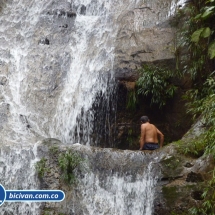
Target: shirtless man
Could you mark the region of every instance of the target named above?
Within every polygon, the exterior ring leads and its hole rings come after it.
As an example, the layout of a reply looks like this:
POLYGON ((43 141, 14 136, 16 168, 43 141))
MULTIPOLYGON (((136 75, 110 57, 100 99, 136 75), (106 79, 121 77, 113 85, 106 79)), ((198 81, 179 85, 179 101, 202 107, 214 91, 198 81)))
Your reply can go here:
POLYGON ((159 143, 161 148, 163 146, 164 136, 154 125, 149 123, 149 120, 147 116, 143 116, 140 118, 141 124, 141 130, 140 145, 140 149, 138 150, 154 150, 159 148, 158 141, 158 137, 159 139, 159 143))

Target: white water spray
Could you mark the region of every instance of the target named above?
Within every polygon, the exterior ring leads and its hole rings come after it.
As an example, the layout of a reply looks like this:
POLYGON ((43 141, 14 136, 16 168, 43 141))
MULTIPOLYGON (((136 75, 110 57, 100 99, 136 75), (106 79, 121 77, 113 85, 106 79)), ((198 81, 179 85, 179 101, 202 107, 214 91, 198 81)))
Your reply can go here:
MULTIPOLYGON (((0 155, 0 179, 1 179, 0 183, 4 186, 5 190, 35 190, 39 189, 39 180, 35 171, 35 163, 38 161, 37 156, 37 145, 35 144, 33 148, 29 146, 22 145, 21 147, 17 148, 17 146, 6 145, 2 146, 1 144, 0 155)), ((0 214, 16 214, 25 215, 30 214, 39 215, 40 209, 39 211, 40 204, 31 202, 5 202, 0 208, 0 214)))
MULTIPOLYGON (((107 17, 89 16, 84 16, 78 15, 75 21, 75 25, 77 29, 77 32, 74 36, 74 41, 70 44, 72 59, 68 76, 62 93, 59 99, 53 125, 54 130, 51 130, 51 136, 57 135, 56 137, 62 140, 63 142, 68 143, 80 142, 84 144, 92 144, 90 137, 93 131, 94 110, 92 110, 92 106, 99 92, 105 97, 108 86, 108 80, 113 78, 114 45, 114 36, 110 31, 110 25, 112 24, 107 22, 107 17)), ((113 88, 108 91, 114 90, 113 88)))
POLYGON ((115 214, 120 215, 153 215, 154 194, 155 190, 154 188, 157 182, 157 177, 152 176, 152 164, 150 164, 148 169, 146 168, 143 174, 131 175, 127 175, 121 176, 116 174, 110 175, 105 178, 104 177, 102 183, 97 175, 91 173, 85 176, 84 180, 81 181, 79 187, 84 190, 80 190, 83 199, 81 203, 86 206, 88 213, 85 214, 95 215, 93 214, 100 215, 110 214, 115 215, 115 214))

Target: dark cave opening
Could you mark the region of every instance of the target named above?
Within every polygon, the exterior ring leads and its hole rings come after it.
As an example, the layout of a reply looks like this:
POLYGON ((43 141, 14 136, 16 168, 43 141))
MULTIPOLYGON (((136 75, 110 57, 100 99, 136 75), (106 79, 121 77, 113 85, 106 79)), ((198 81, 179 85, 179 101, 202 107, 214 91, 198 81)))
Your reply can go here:
POLYGON ((180 88, 175 95, 174 98, 168 101, 165 107, 161 108, 157 105, 150 105, 150 97, 146 98, 142 96, 138 95, 137 98, 137 102, 134 109, 130 110, 126 108, 127 104, 128 94, 130 89, 128 89, 128 83, 125 81, 119 81, 118 86, 117 114, 116 119, 116 130, 115 147, 121 149, 128 149, 135 150, 139 149, 140 127, 140 122, 139 120, 142 115, 146 115, 150 118, 150 123, 154 124, 159 130, 161 130, 165 137, 164 144, 165 145, 174 141, 180 140, 183 136, 190 128, 192 124, 192 120, 186 112, 185 106, 185 102, 182 98, 184 91, 180 88))

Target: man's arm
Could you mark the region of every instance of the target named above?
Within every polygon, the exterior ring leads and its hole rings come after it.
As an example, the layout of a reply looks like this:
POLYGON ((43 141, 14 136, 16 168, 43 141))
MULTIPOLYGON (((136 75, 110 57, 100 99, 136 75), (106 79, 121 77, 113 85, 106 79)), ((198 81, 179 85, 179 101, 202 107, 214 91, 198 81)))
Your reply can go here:
POLYGON ((141 126, 141 131, 140 144, 140 150, 142 150, 144 146, 145 134, 145 127, 143 123, 141 126))
POLYGON ((159 141, 160 147, 163 147, 164 137, 165 136, 161 133, 163 132, 160 132, 157 128, 157 132, 159 137, 159 141))

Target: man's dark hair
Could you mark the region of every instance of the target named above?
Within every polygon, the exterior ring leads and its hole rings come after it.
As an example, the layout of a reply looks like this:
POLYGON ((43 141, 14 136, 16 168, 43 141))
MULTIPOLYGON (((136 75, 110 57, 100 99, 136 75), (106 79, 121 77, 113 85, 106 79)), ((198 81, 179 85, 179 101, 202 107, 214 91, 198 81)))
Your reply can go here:
POLYGON ((144 123, 149 122, 149 120, 148 116, 142 116, 140 119, 140 121, 144 123))

